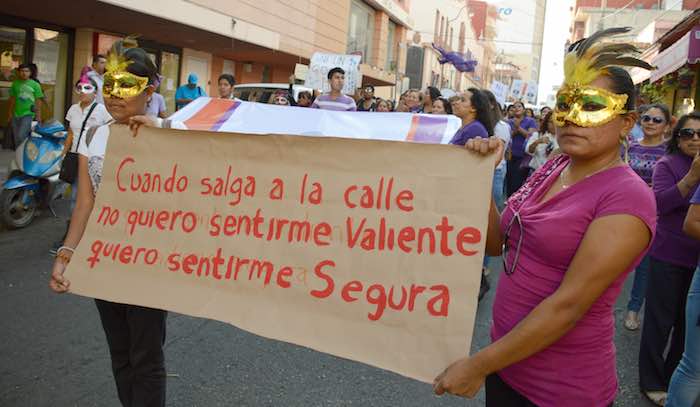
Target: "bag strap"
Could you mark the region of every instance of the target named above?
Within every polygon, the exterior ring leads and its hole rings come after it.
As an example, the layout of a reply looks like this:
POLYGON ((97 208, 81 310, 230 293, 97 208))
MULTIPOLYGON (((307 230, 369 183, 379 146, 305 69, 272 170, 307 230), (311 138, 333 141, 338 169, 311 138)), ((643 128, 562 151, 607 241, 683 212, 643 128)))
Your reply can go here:
POLYGON ((93 103, 88 112, 88 113, 83 121, 81 128, 81 130, 79 135, 78 142, 76 145, 77 146, 81 145, 80 144, 81 138, 83 133, 85 129, 86 124, 89 118, 96 107, 97 106, 97 102, 93 102, 93 103))

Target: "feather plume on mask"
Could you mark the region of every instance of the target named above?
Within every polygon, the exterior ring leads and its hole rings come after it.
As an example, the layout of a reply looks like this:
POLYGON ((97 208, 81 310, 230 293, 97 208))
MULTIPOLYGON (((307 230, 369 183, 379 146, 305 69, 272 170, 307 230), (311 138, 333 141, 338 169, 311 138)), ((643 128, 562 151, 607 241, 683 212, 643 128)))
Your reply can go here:
POLYGON ((640 52, 634 45, 625 43, 600 43, 602 39, 629 32, 631 27, 624 27, 620 28, 612 28, 599 31, 587 38, 572 44, 565 57, 564 66, 564 84, 573 87, 587 85, 598 77, 607 74, 607 69, 611 67, 638 67, 649 70, 655 69, 650 64, 636 57, 640 52))

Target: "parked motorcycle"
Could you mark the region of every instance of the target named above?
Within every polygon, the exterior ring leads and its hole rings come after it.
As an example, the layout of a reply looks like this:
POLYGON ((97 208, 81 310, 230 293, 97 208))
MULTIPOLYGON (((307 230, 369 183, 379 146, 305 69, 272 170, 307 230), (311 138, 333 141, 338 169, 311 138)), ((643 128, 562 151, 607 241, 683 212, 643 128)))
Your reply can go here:
POLYGON ((64 126, 56 120, 35 126, 30 136, 17 147, 15 158, 11 164, 8 180, 3 184, 0 194, 0 220, 8 229, 16 229, 28 226, 38 213, 39 208, 47 206, 53 211, 50 204, 65 191, 65 183, 58 179, 63 155, 62 154, 67 133, 64 126))

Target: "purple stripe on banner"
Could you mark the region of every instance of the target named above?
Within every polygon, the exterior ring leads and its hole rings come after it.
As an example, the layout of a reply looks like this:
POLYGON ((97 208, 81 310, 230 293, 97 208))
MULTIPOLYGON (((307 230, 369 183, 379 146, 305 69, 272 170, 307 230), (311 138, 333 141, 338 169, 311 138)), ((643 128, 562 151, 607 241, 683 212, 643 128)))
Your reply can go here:
POLYGON ((448 120, 448 116, 436 116, 418 115, 418 123, 413 140, 414 142, 421 143, 432 143, 439 144, 442 140, 447 126, 448 120))
POLYGON ((217 122, 210 128, 210 131, 218 131, 223 125, 231 116, 236 109, 241 103, 239 101, 235 101, 221 116, 217 122))

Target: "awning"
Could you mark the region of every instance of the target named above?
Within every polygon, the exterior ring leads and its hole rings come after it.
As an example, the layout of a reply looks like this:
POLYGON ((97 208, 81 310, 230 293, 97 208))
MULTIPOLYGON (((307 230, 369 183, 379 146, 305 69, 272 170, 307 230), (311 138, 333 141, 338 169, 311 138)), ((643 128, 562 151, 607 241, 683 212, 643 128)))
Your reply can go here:
POLYGON ((691 36, 694 36, 698 31, 694 29, 685 34, 685 35, 666 49, 658 54, 652 61, 652 65, 656 66, 657 69, 651 72, 650 81, 652 83, 660 79, 666 75, 675 71, 682 67, 689 62, 689 55, 691 40, 691 36))

